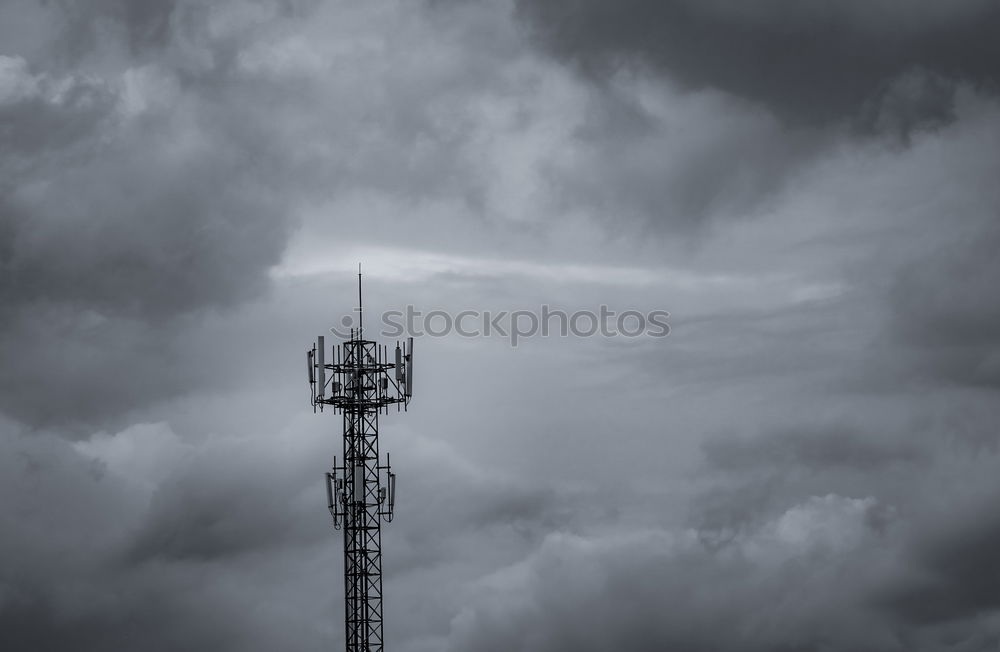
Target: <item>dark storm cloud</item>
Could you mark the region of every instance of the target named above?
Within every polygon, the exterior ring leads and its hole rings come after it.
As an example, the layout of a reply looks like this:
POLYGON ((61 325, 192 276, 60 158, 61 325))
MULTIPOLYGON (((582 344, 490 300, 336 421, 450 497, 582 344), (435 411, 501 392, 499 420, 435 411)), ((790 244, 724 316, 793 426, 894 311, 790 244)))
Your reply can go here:
POLYGON ((864 578, 835 579, 855 554, 877 567, 877 556, 865 552, 879 540, 879 535, 862 524, 868 502, 831 497, 807 503, 781 518, 804 521, 803 537, 782 530, 781 519, 717 552, 702 546, 692 532, 674 535, 655 531, 591 537, 552 534, 532 557, 487 579, 479 596, 454 621, 450 649, 555 651, 570 650, 604 650, 619 646, 635 650, 783 650, 824 648, 830 650, 891 649, 891 630, 852 604, 852 593, 866 590, 864 578), (831 525, 845 537, 843 544, 809 539, 831 525))
POLYGON ((956 82, 938 73, 932 73, 922 68, 910 70, 884 85, 861 106, 855 123, 863 132, 882 133, 897 137, 900 142, 907 143, 914 132, 941 126, 955 119, 955 103, 956 82))
POLYGON ((908 622, 921 625, 967 620, 972 616, 993 611, 1000 607, 1000 570, 996 562, 997 550, 1000 545, 1000 519, 991 513, 997 497, 993 495, 988 499, 955 506, 955 514, 939 515, 933 531, 927 532, 906 551, 912 568, 909 574, 895 582, 888 584, 877 601, 908 622))
POLYGON ((96 47, 102 38, 107 38, 111 30, 120 29, 125 33, 127 44, 133 52, 149 47, 164 46, 169 39, 172 17, 181 1, 175 0, 100 0, 82 3, 71 0, 42 0, 42 4, 52 4, 59 8, 63 45, 70 53, 78 55, 96 47))
MULTIPOLYGON (((918 70, 992 86, 998 82, 1000 51, 995 35, 1000 27, 1000 8, 990 1, 970 0, 954 3, 855 0, 833 3, 816 0, 793 2, 774 0, 750 3, 725 0, 630 0, 613 4, 592 0, 519 0, 518 11, 538 40, 557 54, 577 62, 593 74, 603 76, 632 61, 648 66, 691 88, 716 88, 768 105, 779 115, 795 122, 814 123, 851 118, 875 96, 889 88, 899 76, 918 70)), ((940 100, 927 107, 926 116, 941 115, 940 100)), ((917 100, 905 103, 904 115, 917 110, 923 105, 917 100)))
POLYGON ((577 133, 579 149, 571 167, 554 167, 550 179, 571 207, 597 209, 610 220, 628 217, 677 233, 714 222, 719 216, 745 218, 767 210, 822 153, 852 139, 874 136, 906 145, 920 131, 937 129, 956 120, 956 93, 969 86, 991 94, 998 89, 1000 50, 994 35, 1000 28, 1000 7, 982 0, 951 3, 853 0, 845 2, 767 0, 763 2, 672 0, 631 0, 614 4, 587 0, 518 0, 516 13, 537 45, 584 72, 586 78, 596 81, 603 112, 614 112, 623 95, 633 111, 612 121, 591 119, 577 133), (690 99, 719 96, 715 106, 685 115, 678 111, 684 100, 671 101, 673 116, 650 114, 648 90, 638 99, 621 92, 636 82, 663 82, 662 87, 690 99), (629 129, 616 128, 615 122, 629 122, 629 129))
POLYGON ((915 374, 938 380, 993 388, 1000 387, 1000 305, 994 298, 1000 279, 1000 231, 992 220, 974 233, 925 254, 903 266, 897 274, 890 295, 891 318, 888 331, 912 360, 915 374))
MULTIPOLYGON (((704 543, 714 545, 727 542, 740 533, 788 507, 788 503, 803 495, 821 495, 832 492, 874 491, 878 488, 857 478, 906 469, 926 468, 933 453, 920 438, 881 434, 845 425, 822 426, 806 422, 801 427, 740 436, 715 436, 703 444, 705 466, 709 487, 692 500, 689 517, 704 543)), ((867 513, 872 526, 889 515, 883 510, 873 509, 867 513)))
POLYGON ((956 628, 945 623, 912 627, 869 605, 881 583, 892 577, 892 559, 882 548, 890 539, 863 525, 854 530, 854 518, 863 519, 863 508, 847 501, 843 515, 827 514, 835 528, 852 528, 853 542, 842 549, 817 542, 785 540, 766 531, 752 534, 718 551, 656 533, 629 536, 588 538, 553 535, 535 555, 521 565, 500 571, 454 621, 450 650, 524 650, 532 652, 597 651, 623 646, 636 650, 746 651, 803 650, 901 652, 905 651, 986 650, 997 640, 997 629, 988 617, 971 614, 956 628))
POLYGON ((280 486, 273 479, 266 483, 255 481, 267 470, 267 459, 261 454, 249 456, 231 441, 228 446, 203 449, 197 457, 159 485, 143 523, 129 547, 127 558, 129 565, 160 560, 179 560, 208 561, 230 559, 242 554, 265 551, 278 546, 292 546, 313 540, 323 540, 328 534, 322 514, 322 500, 298 510, 294 499, 297 492, 303 490, 303 479, 316 476, 304 467, 299 473, 283 472, 280 486))
POLYGON ((673 114, 660 115, 656 110, 641 106, 641 101, 627 90, 614 89, 602 97, 590 98, 590 110, 572 136, 576 156, 543 168, 547 179, 558 188, 566 205, 598 211, 608 220, 642 218, 682 231, 702 224, 714 215, 750 212, 767 197, 779 190, 798 164, 808 160, 831 139, 813 130, 785 130, 764 111, 714 95, 678 102, 684 109, 673 108, 673 114))
MULTIPOLYGON (((4 356, 0 409, 30 423, 95 422, 200 384, 201 371, 176 356, 180 334, 197 321, 193 316, 207 308, 230 308, 260 294, 267 286, 267 269, 278 261, 292 223, 272 184, 282 176, 264 154, 277 150, 275 141, 259 134, 253 110, 222 116, 214 100, 186 94, 169 67, 152 67, 105 79, 83 72, 52 73, 35 69, 20 57, 1 57, 0 62, 0 113, 3 117, 0 194, 0 346, 4 356), (128 378, 129 363, 142 358, 155 363, 163 373, 141 379, 128 378), (50 401, 56 395, 72 397, 65 401, 50 401)), ((146 26, 146 13, 124 17, 146 26)))
POLYGON ((223 142, 212 148, 200 146, 180 159, 166 151, 169 135, 148 137, 131 131, 117 136, 126 140, 116 146, 96 148, 97 163, 72 163, 26 180, 4 193, 3 204, 8 242, 16 243, 5 263, 6 272, 0 292, 6 311, 25 304, 70 303, 108 315, 132 316, 149 320, 166 318, 208 305, 228 305, 258 293, 264 280, 261 273, 278 259, 287 222, 259 189, 252 188, 243 175, 250 152, 223 142))
POLYGON ((177 600, 160 592, 170 582, 161 580, 162 587, 120 585, 106 572, 100 575, 101 581, 115 586, 103 596, 88 596, 98 602, 85 609, 70 607, 49 596, 21 595, 5 608, 0 619, 3 629, 0 635, 0 644, 11 650, 56 650, 71 647, 82 652, 93 652, 135 648, 164 652, 181 648, 204 650, 257 649, 260 642, 247 633, 238 613, 226 613, 224 604, 214 603, 210 614, 198 595, 191 595, 188 600, 177 600))
POLYGON ((184 442, 164 424, 145 425, 75 445, 56 435, 26 431, 5 420, 0 422, 0 553, 8 563, 0 564, 0 645, 9 650, 53 650, 71 644, 79 650, 144 649, 252 650, 289 649, 290 639, 306 649, 321 627, 283 635, 266 622, 272 617, 260 610, 252 622, 245 622, 246 609, 259 610, 261 601, 279 601, 301 609, 301 578, 295 588, 261 577, 273 572, 279 578, 295 574, 296 558, 311 559, 315 542, 328 540, 321 485, 310 482, 316 456, 308 446, 291 455, 278 480, 265 472, 273 456, 232 438, 200 445, 184 442), (235 587, 223 578, 235 571, 243 586, 235 587), (298 498, 306 483, 312 486, 306 501, 298 498), (284 541, 283 552, 275 553, 273 543, 284 541), (257 552, 257 556, 244 563, 244 555, 257 552))
POLYGON ((778 431, 747 439, 715 438, 707 441, 704 446, 706 461, 711 468, 726 472, 733 472, 769 466, 796 467, 818 470, 840 467, 863 470, 873 470, 897 461, 912 462, 918 459, 923 453, 912 443, 881 439, 854 428, 843 427, 826 429, 811 427, 806 429, 778 431))
POLYGON ((691 520, 701 542, 713 550, 723 550, 741 541, 789 509, 802 495, 870 495, 878 499, 865 510, 863 524, 883 540, 878 546, 894 560, 859 572, 870 560, 860 553, 847 562, 858 572, 869 573, 870 582, 851 599, 854 606, 893 631, 893 637, 914 649, 986 649, 1000 634, 992 620, 1000 600, 994 571, 998 533, 997 520, 987 515, 999 489, 995 469, 998 459, 994 442, 996 409, 984 414, 976 410, 875 431, 841 427, 821 429, 801 428, 741 437, 718 437, 706 443, 707 489, 691 503, 691 520))
POLYGON ((77 76, 61 79, 42 74, 32 74, 25 59, 0 56, 0 147, 4 153, 0 161, 4 175, 4 186, 10 184, 19 172, 42 165, 52 156, 57 156, 82 141, 93 138, 102 121, 107 119, 117 100, 114 90, 99 79, 77 76))
POLYGON ((499 650, 512 648, 532 651, 603 650, 619 644, 638 650, 724 650, 937 651, 989 649, 1000 633, 994 616, 998 599, 993 560, 997 543, 996 519, 983 517, 984 508, 996 498, 995 455, 968 457, 971 451, 940 439, 935 432, 897 432, 887 438, 846 428, 804 429, 765 433, 750 441, 719 438, 706 448, 708 466, 699 472, 714 493, 694 502, 691 529, 637 531, 624 526, 601 533, 576 534, 552 533, 530 557, 483 579, 473 598, 452 623, 451 649, 499 650), (938 478, 965 478, 954 486, 940 486, 938 478), (892 448, 910 436, 910 453, 903 443, 897 457, 892 448), (728 519, 712 513, 724 504, 730 511, 728 519))

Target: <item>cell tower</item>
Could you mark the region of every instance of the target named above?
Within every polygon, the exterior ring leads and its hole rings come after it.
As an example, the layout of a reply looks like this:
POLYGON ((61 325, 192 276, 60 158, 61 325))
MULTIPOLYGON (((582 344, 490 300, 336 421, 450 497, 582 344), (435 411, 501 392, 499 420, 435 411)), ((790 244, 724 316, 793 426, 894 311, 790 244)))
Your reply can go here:
POLYGON ((323 336, 319 336, 313 348, 307 351, 307 364, 314 411, 329 408, 343 415, 343 463, 339 465, 335 456, 331 470, 325 474, 328 505, 335 528, 344 532, 345 636, 347 652, 379 652, 383 650, 383 612, 381 558, 381 521, 391 522, 393 515, 396 484, 387 453, 384 465, 380 463, 378 440, 379 417, 395 405, 396 411, 405 410, 412 396, 413 370, 413 337, 401 344, 397 342, 391 363, 388 348, 363 337, 360 265, 358 283, 358 327, 351 330, 349 339, 331 348, 328 359, 323 336))

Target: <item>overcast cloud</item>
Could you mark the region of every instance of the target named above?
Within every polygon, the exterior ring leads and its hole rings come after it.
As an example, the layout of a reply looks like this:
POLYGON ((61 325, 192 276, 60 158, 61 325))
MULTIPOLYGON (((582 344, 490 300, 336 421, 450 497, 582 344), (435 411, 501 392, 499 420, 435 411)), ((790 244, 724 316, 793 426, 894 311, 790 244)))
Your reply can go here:
POLYGON ((512 349, 505 338, 418 338, 419 384, 409 413, 383 418, 382 443, 400 477, 396 519, 383 530, 387 646, 401 652, 460 651, 976 651, 1000 648, 1000 399, 1000 44, 1000 10, 994 2, 594 0, 429 1, 195 0, 0 0, 0 648, 7 650, 321 650, 343 646, 341 542, 327 515, 321 475, 341 449, 339 417, 311 412, 301 352, 353 307, 356 264, 366 267, 366 326, 389 309, 629 309, 670 311, 669 338, 531 338, 512 349))

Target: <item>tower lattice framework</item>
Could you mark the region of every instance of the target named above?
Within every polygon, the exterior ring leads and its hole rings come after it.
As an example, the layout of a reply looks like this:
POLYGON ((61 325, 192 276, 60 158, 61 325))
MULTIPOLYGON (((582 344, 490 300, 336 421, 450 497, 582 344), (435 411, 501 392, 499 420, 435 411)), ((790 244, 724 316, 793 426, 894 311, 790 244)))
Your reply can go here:
MULTIPOLYGON (((351 331, 350 338, 329 350, 330 360, 326 360, 325 337, 318 337, 316 345, 306 353, 314 410, 334 409, 343 416, 343 457, 339 464, 335 456, 331 470, 325 474, 328 504, 335 528, 343 530, 344 542, 345 641, 347 652, 380 652, 384 649, 381 538, 381 524, 392 520, 395 500, 395 477, 387 456, 383 465, 379 452, 379 416, 394 406, 397 411, 405 409, 412 394, 412 338, 397 344, 392 362, 387 347, 363 338, 360 317, 359 327, 351 331)), ((359 318, 361 313, 359 273, 359 318)))

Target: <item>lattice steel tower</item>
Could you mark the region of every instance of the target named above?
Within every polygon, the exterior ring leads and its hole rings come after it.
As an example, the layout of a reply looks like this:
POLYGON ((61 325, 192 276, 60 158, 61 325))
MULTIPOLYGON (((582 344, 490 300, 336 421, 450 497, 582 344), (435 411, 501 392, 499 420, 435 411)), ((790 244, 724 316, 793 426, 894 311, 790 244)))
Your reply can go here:
POLYGON ((391 470, 387 453, 384 466, 380 461, 378 445, 379 414, 386 414, 391 407, 405 410, 412 395, 413 370, 412 337, 402 344, 397 341, 392 363, 386 346, 363 338, 360 267, 358 281, 358 328, 351 329, 349 339, 331 348, 328 359, 323 336, 319 336, 313 348, 307 351, 307 363, 314 411, 329 407, 343 415, 343 463, 338 465, 336 456, 331 469, 325 476, 328 504, 335 528, 344 532, 345 636, 347 652, 380 652, 384 649, 381 556, 381 520, 392 521, 395 496, 395 475, 391 470))

